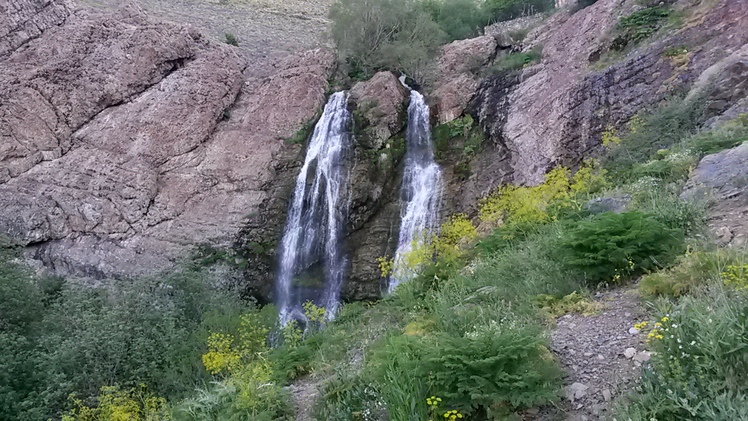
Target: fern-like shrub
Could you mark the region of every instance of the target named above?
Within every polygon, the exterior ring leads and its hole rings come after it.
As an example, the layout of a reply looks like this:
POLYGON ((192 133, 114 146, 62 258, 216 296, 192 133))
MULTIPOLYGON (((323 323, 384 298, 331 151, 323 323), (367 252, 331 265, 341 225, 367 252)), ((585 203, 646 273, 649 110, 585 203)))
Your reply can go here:
POLYGON ((666 267, 685 251, 684 234, 682 230, 669 228, 649 215, 639 212, 628 212, 620 214, 603 213, 581 222, 567 231, 559 241, 559 249, 565 258, 565 264, 571 269, 578 271, 588 283, 595 285, 607 282, 616 282, 662 267, 666 267))
POLYGON ((532 327, 522 327, 508 326, 494 322, 481 326, 462 337, 442 335, 436 338, 438 345, 431 347, 425 362, 426 369, 430 376, 432 391, 435 395, 443 397, 447 405, 472 416, 485 415, 489 417, 504 415, 507 410, 534 406, 555 400, 558 396, 560 372, 547 349, 543 336, 539 330, 532 327))

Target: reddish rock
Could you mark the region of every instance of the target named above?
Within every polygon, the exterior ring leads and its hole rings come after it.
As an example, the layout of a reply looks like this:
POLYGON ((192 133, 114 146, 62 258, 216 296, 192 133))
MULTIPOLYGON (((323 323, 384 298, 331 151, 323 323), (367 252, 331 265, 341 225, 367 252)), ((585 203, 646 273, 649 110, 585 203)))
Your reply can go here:
POLYGON ((365 127, 357 127, 357 140, 370 149, 380 149, 386 140, 402 130, 406 123, 404 116, 406 110, 409 93, 392 72, 379 72, 367 81, 358 83, 350 90, 350 100, 353 107, 357 108, 361 117, 365 120, 365 127))
MULTIPOLYGON (((28 247, 29 252, 59 273, 99 276, 133 275, 158 271, 184 255, 195 243, 229 246, 246 221, 267 200, 284 141, 313 116, 323 103, 335 56, 322 50, 303 53, 277 63, 271 77, 244 82, 242 72, 246 65, 231 47, 208 41, 199 34, 180 26, 152 21, 136 7, 129 6, 114 14, 91 17, 81 13, 68 15, 60 25, 43 26, 22 45, 6 43, 12 51, 0 60, 0 215, 0 230, 28 247)), ((58 2, 21 2, 19 16, 26 16, 29 22, 46 22, 43 14, 58 2)), ((13 26, 0 30, 0 41, 19 31, 13 26)))
POLYGON ((461 116, 474 95, 479 85, 479 80, 476 74, 478 70, 491 61, 496 53, 497 41, 493 36, 483 36, 471 39, 455 41, 443 47, 442 54, 439 60, 436 88, 431 96, 432 101, 440 124, 446 123, 461 116))

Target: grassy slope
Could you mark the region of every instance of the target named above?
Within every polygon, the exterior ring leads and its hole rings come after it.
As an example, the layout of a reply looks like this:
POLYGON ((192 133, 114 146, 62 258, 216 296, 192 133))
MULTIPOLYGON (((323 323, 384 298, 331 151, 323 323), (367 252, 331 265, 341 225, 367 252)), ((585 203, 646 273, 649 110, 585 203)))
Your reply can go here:
MULTIPOLYGON (((412 419, 414 413, 425 418, 429 408, 418 403, 433 394, 445 397, 443 409, 454 408, 474 417, 499 416, 556 399, 547 387, 558 387, 558 383, 535 384, 517 397, 496 388, 497 380, 483 376, 458 360, 482 357, 471 353, 471 343, 488 331, 495 340, 482 344, 498 355, 507 354, 502 335, 540 335, 548 313, 557 315, 575 307, 562 304, 561 296, 577 291, 588 291, 584 273, 569 267, 566 255, 559 253, 557 240, 590 218, 572 211, 554 222, 521 226, 519 230, 503 227, 474 243, 457 260, 437 260, 437 267, 428 267, 422 277, 402 286, 396 293, 376 304, 352 304, 345 307, 339 319, 311 338, 313 350, 311 360, 300 363, 322 382, 322 401, 317 407, 319 419, 348 419, 358 413, 375 413, 383 407, 400 411, 392 419, 412 419), (457 379, 468 377, 473 382, 486 382, 484 390, 478 387, 467 401, 457 386, 443 379, 443 371, 457 379), (408 379, 407 370, 420 372, 424 378, 408 379), (409 406, 415 408, 413 413, 400 410, 409 406), (398 353, 410 355, 400 362, 398 353), (458 361, 448 359, 451 351, 458 361), (479 396, 482 390, 489 398, 479 396)), ((733 122, 712 131, 693 135, 694 126, 674 123, 692 112, 689 105, 675 102, 639 118, 636 132, 618 135, 605 164, 614 178, 625 183, 596 194, 631 195, 630 209, 643 211, 665 225, 686 232, 691 249, 703 250, 704 259, 722 261, 695 272, 692 252, 677 262, 672 270, 686 272, 689 284, 677 291, 690 291, 689 297, 674 301, 669 270, 658 278, 650 274, 643 283, 645 295, 658 291, 661 295, 655 317, 666 308, 682 320, 714 299, 725 318, 722 333, 735 351, 747 347, 745 321, 739 315, 746 310, 743 292, 724 286, 727 266, 744 267, 747 254, 735 251, 727 264, 723 252, 714 249, 703 239, 704 204, 683 202, 677 195, 689 171, 702 155, 744 142, 748 129, 745 121, 733 122), (659 131, 669 126, 670 140, 663 144, 659 131)), ((662 419, 677 419, 696 406, 680 409, 677 396, 666 396, 671 382, 683 382, 683 393, 692 393, 705 402, 695 418, 709 419, 707 414, 738 414, 744 401, 737 384, 742 382, 733 374, 735 385, 689 390, 686 385, 699 372, 703 382, 717 381, 729 364, 745 375, 746 365, 722 356, 680 379, 647 377, 645 394, 619 410, 633 419, 656 415, 662 419)), ((692 331, 687 334, 694 349, 709 346, 710 333, 691 322, 692 331)), ((543 352, 523 354, 534 366, 544 362, 543 352)), ((669 357, 672 353, 662 342, 653 341, 650 347, 669 357)), ((637 275, 633 272, 608 278, 606 284, 637 275)), ((510 373, 515 361, 503 361, 498 364, 510 373)), ((669 363, 658 357, 654 367, 669 363)), ((745 283, 744 271, 737 275, 745 283)), ((543 347, 542 339, 535 344, 543 347)))

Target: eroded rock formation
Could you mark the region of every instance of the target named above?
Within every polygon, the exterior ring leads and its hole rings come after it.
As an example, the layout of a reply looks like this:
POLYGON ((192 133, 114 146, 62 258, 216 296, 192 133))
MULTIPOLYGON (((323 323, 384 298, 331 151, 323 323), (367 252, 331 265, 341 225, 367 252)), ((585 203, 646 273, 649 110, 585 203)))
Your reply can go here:
POLYGON ((2 43, 10 51, 0 58, 0 116, 2 135, 0 160, 0 230, 27 247, 27 252, 60 274, 96 276, 126 276, 157 271, 186 256, 192 245, 205 243, 219 247, 233 244, 237 232, 254 219, 281 218, 285 208, 279 215, 265 216, 267 201, 283 187, 276 186, 277 170, 298 155, 300 148, 283 142, 311 119, 326 99, 327 80, 333 69, 334 55, 320 50, 299 54, 275 64, 273 75, 259 80, 243 78, 245 63, 232 47, 208 41, 202 35, 184 27, 150 20, 137 6, 128 6, 115 13, 100 16, 77 12, 66 2, 36 1, 16 2, 7 12, 13 25, 0 31, 2 43))
POLYGON ((367 82, 360 82, 351 89, 351 105, 354 117, 355 143, 355 161, 351 175, 351 213, 349 218, 347 247, 351 262, 350 276, 343 290, 343 297, 347 299, 372 299, 381 295, 381 276, 376 258, 391 254, 396 246, 400 219, 399 194, 401 171, 398 166, 404 154, 404 132, 407 122, 407 112, 409 93, 393 73, 379 72, 367 82))
POLYGON ((748 3, 724 0, 708 5, 687 0, 676 2, 673 8, 684 11, 687 21, 671 35, 649 42, 601 70, 596 70, 599 60, 610 47, 610 36, 619 18, 635 11, 633 1, 602 0, 571 15, 568 11, 559 12, 531 31, 520 47, 525 51, 542 47, 541 63, 513 72, 504 72, 484 78, 476 88, 467 84, 459 95, 473 97, 466 110, 480 121, 488 140, 470 164, 470 177, 466 180, 452 179, 447 187, 455 211, 471 211, 477 199, 503 183, 538 184, 548 170, 557 165, 576 166, 582 159, 596 153, 603 131, 610 127, 621 127, 636 113, 671 96, 687 94, 708 103, 705 119, 733 118, 746 108, 744 60, 748 36, 748 3), (687 45, 687 52, 677 58, 666 52, 687 45))

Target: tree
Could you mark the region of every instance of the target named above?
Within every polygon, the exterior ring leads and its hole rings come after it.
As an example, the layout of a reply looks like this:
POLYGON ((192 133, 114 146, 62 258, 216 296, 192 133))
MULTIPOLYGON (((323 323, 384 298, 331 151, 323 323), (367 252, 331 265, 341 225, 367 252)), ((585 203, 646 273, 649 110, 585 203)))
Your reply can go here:
POLYGON ((378 70, 399 70, 419 80, 426 73, 425 69, 431 65, 439 47, 445 39, 445 35, 427 11, 419 6, 420 2, 415 0, 338 0, 331 8, 330 17, 333 22, 332 34, 343 60, 349 67, 349 75, 355 78, 363 78, 378 70))

